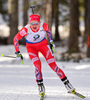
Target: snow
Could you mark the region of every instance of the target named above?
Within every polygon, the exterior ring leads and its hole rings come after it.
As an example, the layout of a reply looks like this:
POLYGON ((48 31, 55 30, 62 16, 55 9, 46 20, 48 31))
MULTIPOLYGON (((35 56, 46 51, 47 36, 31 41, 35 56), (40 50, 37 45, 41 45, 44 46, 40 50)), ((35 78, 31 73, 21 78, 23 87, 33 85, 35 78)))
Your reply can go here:
MULTIPOLYGON (((17 59, 12 58, 0 57, 0 100, 40 100, 40 98, 38 94, 38 90, 37 85, 35 79, 34 70, 34 66, 29 57, 27 54, 26 47, 21 45, 20 44, 20 48, 22 55, 23 53, 24 59, 24 65, 21 64, 21 62, 16 60, 17 59)), ((84 100, 90 100, 90 62, 82 62, 78 63, 68 62, 62 62, 56 61, 57 65, 64 71, 70 81, 76 89, 77 91, 86 96, 86 99, 84 100)), ((41 54, 40 53, 40 57, 42 64, 42 69, 44 81, 44 83, 46 90, 46 96, 45 100, 81 100, 81 99, 73 95, 67 93, 67 91, 63 84, 56 74, 57 73, 53 72, 47 64, 45 60, 41 54)), ((12 45, 0 45, 0 54, 9 55, 15 56, 14 51, 14 46, 12 45)), ((57 48, 56 47, 56 51, 60 51, 63 49, 57 48)))

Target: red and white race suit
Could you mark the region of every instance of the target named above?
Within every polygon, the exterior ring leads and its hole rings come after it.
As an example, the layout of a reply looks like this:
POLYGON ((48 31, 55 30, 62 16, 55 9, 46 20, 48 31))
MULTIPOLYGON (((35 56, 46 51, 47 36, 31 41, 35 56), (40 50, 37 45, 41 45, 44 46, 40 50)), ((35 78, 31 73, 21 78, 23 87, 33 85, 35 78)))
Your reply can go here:
POLYGON ((31 29, 29 24, 22 28, 14 38, 14 44, 16 52, 19 51, 19 43, 18 41, 23 37, 25 37, 26 42, 26 46, 28 54, 30 58, 35 66, 35 72, 36 80, 40 80, 43 79, 41 69, 41 61, 40 61, 38 53, 41 52, 42 54, 45 58, 48 64, 52 70, 56 72, 56 73, 59 77, 61 79, 65 78, 65 75, 63 71, 59 68, 55 62, 55 60, 51 50, 47 41, 45 37, 45 32, 48 36, 50 41, 52 41, 52 36, 49 28, 47 24, 45 23, 41 23, 40 28, 36 31, 38 32, 35 32, 31 29))

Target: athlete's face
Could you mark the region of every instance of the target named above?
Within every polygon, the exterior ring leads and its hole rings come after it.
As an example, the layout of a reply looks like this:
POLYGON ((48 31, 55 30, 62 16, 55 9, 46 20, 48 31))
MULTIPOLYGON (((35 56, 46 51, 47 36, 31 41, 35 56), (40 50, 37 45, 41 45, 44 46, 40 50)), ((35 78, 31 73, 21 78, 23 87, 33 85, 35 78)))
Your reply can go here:
POLYGON ((36 30, 39 29, 40 25, 40 22, 34 20, 30 22, 30 26, 34 31, 38 31, 36 30))

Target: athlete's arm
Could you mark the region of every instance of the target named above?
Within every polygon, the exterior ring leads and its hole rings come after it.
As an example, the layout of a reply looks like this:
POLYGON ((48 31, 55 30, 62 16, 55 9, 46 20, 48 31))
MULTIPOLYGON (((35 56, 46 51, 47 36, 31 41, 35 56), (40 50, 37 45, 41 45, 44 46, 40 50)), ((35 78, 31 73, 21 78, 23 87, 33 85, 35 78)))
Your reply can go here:
POLYGON ((27 28, 25 27, 21 29, 14 38, 13 40, 16 52, 19 51, 19 42, 18 41, 23 37, 27 35, 27 28))
POLYGON ((48 37, 50 41, 50 47, 53 52, 55 52, 55 45, 53 41, 52 36, 50 29, 46 23, 43 23, 43 27, 46 32, 48 37))
POLYGON ((51 43, 53 41, 51 32, 49 26, 45 23, 43 23, 43 26, 44 32, 45 30, 50 41, 51 43))

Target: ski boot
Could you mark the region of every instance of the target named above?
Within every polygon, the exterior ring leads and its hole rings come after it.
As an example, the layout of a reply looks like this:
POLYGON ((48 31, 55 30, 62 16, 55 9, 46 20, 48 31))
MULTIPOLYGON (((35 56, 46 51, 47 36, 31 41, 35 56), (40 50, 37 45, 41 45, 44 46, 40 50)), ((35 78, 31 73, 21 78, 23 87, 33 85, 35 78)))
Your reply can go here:
POLYGON ((45 88, 42 80, 38 80, 40 81, 37 81, 39 93, 40 96, 43 97, 45 96, 45 88))
POLYGON ((75 88, 73 87, 69 81, 70 80, 65 80, 64 83, 65 86, 68 91, 68 93, 74 93, 75 92, 75 88))
POLYGON ((77 92, 73 86, 71 84, 67 78, 66 76, 64 79, 61 79, 65 86, 68 91, 68 93, 74 94, 75 95, 81 98, 85 98, 85 96, 77 92))
POLYGON ((71 84, 67 78, 67 77, 64 78, 60 80, 64 83, 64 84, 66 88, 68 91, 68 93, 74 93, 75 91, 75 89, 71 84))

